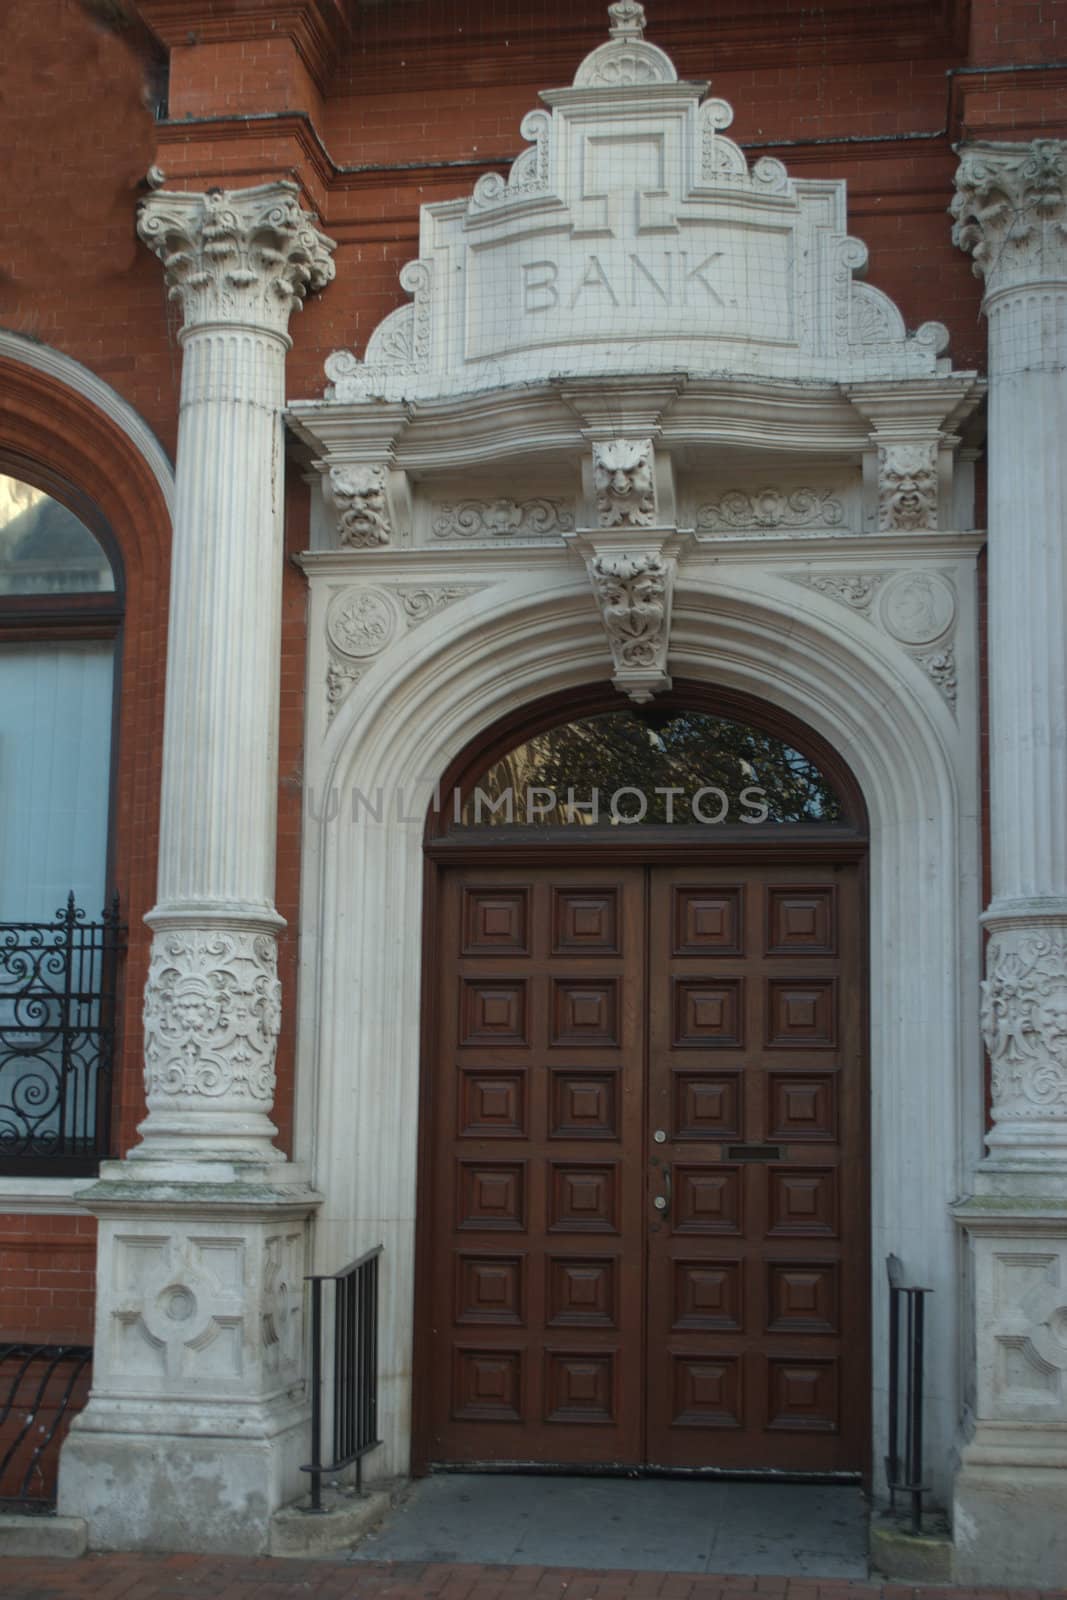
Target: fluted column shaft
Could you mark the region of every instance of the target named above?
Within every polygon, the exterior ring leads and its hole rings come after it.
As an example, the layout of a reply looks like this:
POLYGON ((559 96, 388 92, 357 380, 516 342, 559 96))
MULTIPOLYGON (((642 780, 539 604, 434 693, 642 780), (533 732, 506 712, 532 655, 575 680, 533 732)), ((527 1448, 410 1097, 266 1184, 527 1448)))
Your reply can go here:
POLYGON ((957 181, 955 240, 974 255, 975 271, 985 279, 984 307, 989 327, 989 576, 990 814, 993 898, 984 919, 989 935, 982 1025, 993 1068, 993 1125, 989 1152, 1002 1165, 1067 1171, 1067 479, 1062 458, 1067 431, 1067 240, 1064 229, 1067 146, 1051 140, 1028 144, 987 144, 965 149, 957 181))
POLYGON ((158 901, 147 919, 154 934, 144 1013, 147 1115, 134 1156, 229 1161, 280 1159, 271 1142, 275 1052, 280 1013, 274 905, 283 487, 282 412, 289 317, 309 288, 322 288, 332 275, 331 246, 297 204, 294 184, 277 183, 243 191, 153 195, 142 207, 138 231, 164 262, 168 287, 183 309, 183 362, 167 664, 158 901))

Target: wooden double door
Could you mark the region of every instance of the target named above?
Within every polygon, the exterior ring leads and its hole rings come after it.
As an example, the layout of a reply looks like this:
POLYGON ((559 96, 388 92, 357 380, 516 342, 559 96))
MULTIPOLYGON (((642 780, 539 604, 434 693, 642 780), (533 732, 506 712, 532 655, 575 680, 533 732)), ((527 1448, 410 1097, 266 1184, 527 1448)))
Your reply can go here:
POLYGON ((868 1285, 864 959, 858 866, 794 863, 733 867, 455 868, 442 873, 435 965, 437 994, 421 1213, 418 1464, 504 1463, 804 1472, 863 1471, 868 1455, 868 1285))

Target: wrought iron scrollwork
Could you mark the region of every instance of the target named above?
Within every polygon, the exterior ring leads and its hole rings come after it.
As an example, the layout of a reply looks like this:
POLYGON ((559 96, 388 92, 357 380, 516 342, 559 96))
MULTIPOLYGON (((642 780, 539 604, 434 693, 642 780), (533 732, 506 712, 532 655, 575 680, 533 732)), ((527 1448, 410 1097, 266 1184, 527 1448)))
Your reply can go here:
POLYGON ((89 922, 72 893, 52 923, 0 923, 0 1172, 90 1173, 109 1147, 118 963, 123 934, 117 896, 98 921, 89 922))

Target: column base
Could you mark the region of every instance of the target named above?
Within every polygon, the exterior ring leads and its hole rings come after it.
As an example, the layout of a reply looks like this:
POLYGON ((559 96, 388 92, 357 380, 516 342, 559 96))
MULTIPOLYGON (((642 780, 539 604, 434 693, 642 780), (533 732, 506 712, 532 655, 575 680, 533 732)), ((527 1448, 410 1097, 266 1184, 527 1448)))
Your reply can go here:
MULTIPOLYGON (((1040 1587, 1061 1585, 1067 1570, 1067 1450, 1060 1449, 1060 1465, 1024 1465, 1030 1450, 1016 1451, 1014 1461, 988 1465, 972 1458, 970 1446, 964 1452, 953 1495, 954 1581, 958 1584, 1013 1587, 1040 1587)), ((987 1452, 979 1445, 978 1456, 987 1452)))
POLYGON ((75 1421, 60 1454, 59 1513, 86 1519, 90 1549, 267 1553, 272 1513, 305 1492, 309 1442, 303 1323, 308 1219, 320 1200, 287 1163, 247 1168, 207 1162, 201 1167, 128 1161, 105 1163, 101 1179, 77 1196, 99 1220, 93 1381, 89 1404, 75 1421))

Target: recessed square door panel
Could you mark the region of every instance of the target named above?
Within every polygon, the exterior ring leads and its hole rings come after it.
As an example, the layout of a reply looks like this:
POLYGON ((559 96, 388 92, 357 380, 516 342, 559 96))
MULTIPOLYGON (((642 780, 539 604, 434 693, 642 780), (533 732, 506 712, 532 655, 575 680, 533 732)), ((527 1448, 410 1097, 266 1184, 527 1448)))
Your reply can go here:
POLYGON ((614 1257, 568 1257, 556 1256, 548 1259, 547 1319, 549 1326, 610 1327, 617 1325, 617 1263, 614 1257))
POLYGON ((458 1345, 454 1351, 453 1372, 453 1400, 452 1413, 455 1418, 481 1422, 516 1422, 523 1415, 522 1376, 522 1352, 517 1350, 473 1349, 458 1345))
POLYGON ((462 988, 460 1013, 461 1019, 460 1044, 465 1045, 492 1044, 496 1046, 519 1045, 526 1043, 527 996, 525 983, 520 980, 497 980, 465 979, 462 988))
POLYGON ((614 888, 578 890, 556 887, 553 891, 552 927, 553 935, 553 953, 557 955, 620 953, 619 938, 618 895, 614 888))
POLYGON ((523 1259, 519 1256, 482 1256, 470 1254, 459 1254, 456 1259, 456 1319, 458 1323, 518 1325, 523 1322, 523 1259))
MULTIPOLYGON (((566 1469, 613 1467, 817 1473, 862 1472, 869 1461, 864 1015, 860 874, 854 862, 789 854, 789 828, 759 833, 758 854, 707 835, 723 866, 687 852, 676 866, 596 865, 606 844, 538 864, 498 828, 509 859, 494 868, 491 848, 470 865, 441 867, 438 933, 426 953, 427 972, 440 971, 426 1038, 433 1055, 420 1242, 416 1463, 420 1466, 527 1462, 566 1469)), ((618 830, 628 856, 636 848, 633 830, 618 830)))
POLYGON ((526 1224, 525 1166, 521 1163, 494 1163, 471 1160, 457 1163, 458 1185, 457 1224, 462 1230, 494 1229, 522 1230, 526 1224))
POLYGON ((742 1421, 742 1366, 738 1357, 698 1357, 675 1355, 672 1360, 673 1392, 673 1410, 672 1423, 674 1427, 738 1428, 742 1421))
POLYGON ((798 1141, 835 1142, 838 1136, 837 1091, 836 1073, 773 1072, 768 1075, 768 1137, 772 1140, 786 1142, 798 1141))
POLYGON ((833 1236, 837 1231, 837 1169, 772 1167, 768 1171, 769 1201, 768 1205, 769 1231, 772 1235, 833 1236))
POLYGON ((767 1045, 772 1048, 789 1047, 798 1050, 831 1049, 837 1044, 836 1007, 836 984, 834 979, 795 980, 787 979, 771 979, 768 983, 767 1028, 767 1045))
POLYGON ((614 1423, 616 1416, 615 1378, 615 1358, 613 1353, 569 1352, 548 1350, 545 1361, 545 1389, 546 1421, 553 1424, 566 1423, 584 1425, 614 1423))
POLYGON ((768 1361, 768 1428, 795 1431, 836 1431, 839 1421, 839 1370, 837 1360, 810 1360, 781 1358, 768 1361))
POLYGON ((526 1131, 526 1101, 527 1077, 523 1070, 495 1071, 478 1068, 463 1068, 458 1072, 459 1104, 458 1127, 462 1138, 522 1138, 526 1131))
POLYGON ((550 1075, 549 1137, 555 1139, 616 1139, 619 1133, 618 1112, 619 1069, 590 1071, 568 1068, 551 1068, 550 1075))
POLYGON ((526 954, 528 947, 528 890, 524 887, 494 889, 470 887, 463 891, 463 923, 464 933, 463 950, 465 954, 481 956, 526 954))
POLYGON ((810 1262, 787 1260, 767 1263, 768 1281, 767 1299, 768 1311, 768 1332, 838 1332, 838 1264, 832 1261, 810 1262))
POLYGON ((767 954, 772 955, 833 956, 837 951, 836 926, 836 894, 833 886, 813 887, 771 887, 767 895, 767 954))
POLYGON ((675 1139, 684 1140, 740 1138, 742 1131, 742 1079, 739 1073, 707 1073, 676 1071, 674 1075, 674 1106, 673 1131, 675 1139))
POLYGON ((673 1168, 671 1214, 674 1219, 674 1228, 677 1233, 735 1234, 741 1232, 742 1183, 740 1170, 736 1167, 714 1166, 679 1166, 673 1168))
POLYGON ((613 1233, 617 1231, 619 1212, 619 1168, 617 1164, 566 1163, 554 1162, 550 1166, 549 1211, 548 1225, 550 1232, 613 1233))
POLYGON ((673 1264, 674 1278, 674 1329, 741 1330, 743 1315, 743 1263, 739 1260, 720 1261, 675 1259, 673 1264))
POLYGON ((740 887, 716 888, 680 886, 673 889, 673 953, 678 956, 732 956, 742 954, 742 891, 740 887))
POLYGON ((709 1049, 736 1049, 743 1044, 743 1029, 742 980, 737 978, 715 979, 674 979, 673 1011, 675 1047, 709 1049))

